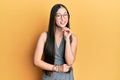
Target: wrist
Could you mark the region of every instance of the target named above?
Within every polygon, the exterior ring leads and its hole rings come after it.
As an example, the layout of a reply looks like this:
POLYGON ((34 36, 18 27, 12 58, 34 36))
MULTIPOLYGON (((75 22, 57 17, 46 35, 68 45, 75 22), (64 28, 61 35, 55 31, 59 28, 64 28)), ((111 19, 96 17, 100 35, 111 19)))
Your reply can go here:
POLYGON ((58 72, 59 70, 59 69, 57 65, 53 65, 52 71, 58 72))
POLYGON ((63 72, 62 67, 63 66, 58 66, 58 72, 63 72))
POLYGON ((67 41, 65 42, 70 42, 70 39, 68 38, 64 39, 67 41))

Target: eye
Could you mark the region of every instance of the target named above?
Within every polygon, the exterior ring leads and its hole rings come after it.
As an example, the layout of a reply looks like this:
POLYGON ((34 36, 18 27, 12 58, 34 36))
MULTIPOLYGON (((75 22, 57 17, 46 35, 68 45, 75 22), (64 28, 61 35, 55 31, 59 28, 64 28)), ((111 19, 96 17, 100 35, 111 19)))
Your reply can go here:
POLYGON ((69 15, 67 14, 62 15, 65 17, 66 17, 69 15))
POLYGON ((56 17, 61 17, 61 15, 59 14, 57 14, 56 17))

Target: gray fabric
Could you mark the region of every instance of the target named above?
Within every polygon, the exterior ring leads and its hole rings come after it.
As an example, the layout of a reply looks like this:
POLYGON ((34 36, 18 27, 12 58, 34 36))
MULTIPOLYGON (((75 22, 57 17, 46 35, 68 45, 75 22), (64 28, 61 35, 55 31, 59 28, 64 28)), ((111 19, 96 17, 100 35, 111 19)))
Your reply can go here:
MULTIPOLYGON (((44 72, 42 79, 43 80, 74 80, 73 74, 73 70, 72 67, 70 73, 63 73, 57 72, 53 72, 52 76, 47 76, 44 72)), ((58 49, 57 45, 55 41, 55 64, 60 65, 64 64, 65 63, 64 56, 65 42, 64 38, 62 38, 62 40, 58 49)))

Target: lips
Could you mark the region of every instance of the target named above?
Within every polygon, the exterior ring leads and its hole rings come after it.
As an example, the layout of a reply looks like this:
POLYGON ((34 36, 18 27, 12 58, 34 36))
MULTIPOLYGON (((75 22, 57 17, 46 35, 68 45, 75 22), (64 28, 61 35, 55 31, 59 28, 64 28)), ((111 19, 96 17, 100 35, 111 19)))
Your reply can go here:
POLYGON ((65 21, 59 23, 62 25, 66 24, 65 23, 65 21))

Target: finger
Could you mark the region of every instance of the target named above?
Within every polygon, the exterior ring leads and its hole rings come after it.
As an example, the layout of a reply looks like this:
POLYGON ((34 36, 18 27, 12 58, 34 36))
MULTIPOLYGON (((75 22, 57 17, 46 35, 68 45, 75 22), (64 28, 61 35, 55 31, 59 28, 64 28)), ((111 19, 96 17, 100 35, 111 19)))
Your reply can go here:
POLYGON ((65 68, 65 72, 69 71, 69 68, 65 68))
POLYGON ((69 29, 71 28, 65 27, 62 28, 65 29, 69 29))
POLYGON ((68 67, 72 67, 70 65, 64 64, 68 67))
POLYGON ((70 30, 71 35, 72 33, 72 31, 70 30))
POLYGON ((64 28, 65 31, 70 31, 70 29, 68 28, 64 28))
POLYGON ((72 33, 70 33, 69 32, 68 37, 72 35, 72 33))
POLYGON ((67 72, 70 70, 67 68, 66 71, 67 72))
POLYGON ((66 27, 62 28, 63 31, 70 31, 70 29, 66 27))

